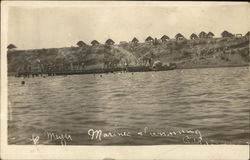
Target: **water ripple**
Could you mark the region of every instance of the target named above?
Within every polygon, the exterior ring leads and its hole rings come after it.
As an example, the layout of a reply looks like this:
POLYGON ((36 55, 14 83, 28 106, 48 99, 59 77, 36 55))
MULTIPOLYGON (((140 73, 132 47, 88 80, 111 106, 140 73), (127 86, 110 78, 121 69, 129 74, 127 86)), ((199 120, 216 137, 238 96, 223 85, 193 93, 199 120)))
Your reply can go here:
MULTIPOLYGON (((9 77, 9 114, 8 129, 9 131, 8 140, 10 144, 32 144, 26 139, 34 133, 39 133, 51 130, 60 133, 66 132, 71 133, 74 137, 71 144, 78 145, 137 145, 182 144, 182 139, 175 137, 156 138, 142 137, 133 137, 129 139, 117 138, 100 142, 90 140, 87 134, 88 129, 92 128, 110 131, 123 129, 133 132, 141 131, 144 127, 148 127, 152 130, 158 130, 161 128, 183 130, 192 128, 201 130, 204 139, 210 143, 221 144, 225 143, 244 144, 248 141, 249 129, 249 76, 247 68, 237 68, 199 69, 178 70, 159 72, 136 73, 106 74, 101 77, 98 75, 75 75, 63 77, 61 76, 42 78, 41 77, 25 79, 26 85, 20 85, 21 78, 9 77)), ((60 143, 44 140, 43 144, 60 144, 60 143)))

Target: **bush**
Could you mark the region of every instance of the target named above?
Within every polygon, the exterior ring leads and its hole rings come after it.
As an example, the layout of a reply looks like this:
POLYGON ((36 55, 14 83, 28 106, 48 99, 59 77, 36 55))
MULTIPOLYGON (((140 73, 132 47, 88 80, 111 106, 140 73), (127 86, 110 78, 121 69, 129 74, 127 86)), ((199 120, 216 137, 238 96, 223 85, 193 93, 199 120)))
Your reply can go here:
POLYGON ((244 48, 244 51, 240 52, 241 57, 243 57, 243 59, 247 62, 249 62, 249 52, 246 48, 246 51, 244 48))

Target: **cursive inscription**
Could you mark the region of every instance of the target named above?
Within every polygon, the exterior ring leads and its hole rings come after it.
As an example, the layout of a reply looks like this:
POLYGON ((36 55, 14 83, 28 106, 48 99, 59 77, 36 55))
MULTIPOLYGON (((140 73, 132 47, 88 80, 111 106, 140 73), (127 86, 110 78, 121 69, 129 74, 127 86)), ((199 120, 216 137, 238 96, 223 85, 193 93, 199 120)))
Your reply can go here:
POLYGON ((32 140, 35 146, 38 142, 40 138, 39 136, 34 136, 36 135, 32 134, 31 142, 32 140))
POLYGON ((114 132, 115 133, 109 132, 103 132, 102 130, 98 130, 90 129, 88 130, 88 134, 91 138, 91 140, 92 140, 96 139, 100 141, 102 140, 102 136, 104 138, 110 138, 118 136, 123 137, 130 137, 131 135, 131 133, 129 132, 116 132, 118 133, 114 132))
POLYGON ((59 140, 60 141, 62 145, 66 145, 68 141, 72 141, 73 140, 70 134, 65 134, 67 133, 63 134, 58 134, 51 132, 46 132, 47 134, 47 138, 50 140, 59 140))
MULTIPOLYGON (((182 140, 182 143, 187 144, 208 144, 208 142, 204 140, 201 133, 198 129, 194 130, 177 130, 169 132, 163 131, 155 131, 146 127, 142 130, 130 132, 128 131, 112 131, 114 132, 108 131, 104 132, 103 130, 99 129, 89 129, 87 133, 91 140, 101 141, 104 139, 111 139, 117 137, 129 137, 133 138, 146 137, 175 137, 175 140, 179 140, 178 139, 182 140)), ((67 145, 70 141, 74 141, 73 140, 71 135, 66 133, 60 134, 53 132, 51 132, 45 131, 43 135, 45 135, 47 140, 53 141, 57 141, 61 143, 61 145, 67 145)), ((30 139, 35 145, 40 143, 39 140, 44 138, 37 135, 32 134, 32 138, 30 138, 30 139)))
MULTIPOLYGON (((183 135, 182 137, 183 143, 188 144, 194 143, 198 144, 202 144, 202 140, 203 140, 201 133, 199 130, 180 130, 169 132, 162 131, 158 132, 153 131, 149 131, 148 127, 146 127, 141 131, 133 133, 125 131, 121 132, 105 132, 100 129, 95 130, 93 129, 89 129, 88 131, 88 135, 89 135, 91 140, 96 140, 101 141, 106 138, 123 137, 139 136, 158 137, 172 137, 176 136, 183 135)), ((206 143, 207 145, 207 142, 206 143)))

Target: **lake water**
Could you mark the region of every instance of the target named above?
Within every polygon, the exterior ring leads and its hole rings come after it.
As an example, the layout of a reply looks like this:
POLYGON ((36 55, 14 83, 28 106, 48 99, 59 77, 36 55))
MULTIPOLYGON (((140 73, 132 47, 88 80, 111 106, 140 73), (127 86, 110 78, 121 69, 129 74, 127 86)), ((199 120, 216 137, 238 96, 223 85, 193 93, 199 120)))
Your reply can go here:
POLYGON ((237 67, 235 68, 221 68, 176 70, 156 72, 120 73, 110 74, 84 75, 56 76, 52 77, 19 78, 13 77, 8 77, 8 95, 9 93, 8 106, 8 144, 34 144, 35 139, 37 144, 57 144, 78 145, 151 145, 184 144, 249 144, 249 71, 247 67, 237 67), (101 140, 94 136, 91 140, 92 132, 96 130, 102 130, 101 140), (22 80, 25 80, 25 85, 20 84, 22 80), (203 140, 197 141, 201 135, 203 140), (195 134, 198 130, 200 134, 195 134), (61 136, 62 141, 57 135, 61 136), (194 134, 190 131, 196 131, 194 134), (112 138, 108 132, 111 132, 112 138))

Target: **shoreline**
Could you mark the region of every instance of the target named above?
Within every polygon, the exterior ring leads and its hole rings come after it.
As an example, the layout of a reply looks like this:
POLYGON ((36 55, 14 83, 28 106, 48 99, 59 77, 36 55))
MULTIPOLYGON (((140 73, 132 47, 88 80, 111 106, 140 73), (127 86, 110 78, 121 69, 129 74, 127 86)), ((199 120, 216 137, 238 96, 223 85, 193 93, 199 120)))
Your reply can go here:
MULTIPOLYGON (((232 64, 229 64, 225 65, 207 65, 189 66, 178 66, 175 68, 170 68, 164 69, 154 70, 149 67, 130 67, 127 72, 155 72, 173 70, 177 70, 192 69, 196 69, 215 68, 223 68, 242 67, 249 67, 249 64, 238 64, 236 65, 232 64)), ((37 74, 52 76, 73 75, 80 74, 100 74, 109 73, 122 72, 125 70, 121 68, 115 68, 117 69, 112 69, 106 70, 100 69, 81 71, 74 71, 56 72, 46 72, 41 74, 41 73, 36 72, 30 73, 30 75, 34 74, 38 75, 37 74)), ((8 76, 14 76, 17 74, 13 73, 8 73, 8 76)), ((20 77, 22 77, 21 75, 20 77)))
POLYGON ((205 65, 191 66, 182 66, 178 67, 178 65, 176 69, 197 69, 212 68, 224 68, 239 67, 249 67, 250 64, 235 64, 237 65, 233 64, 229 64, 225 65, 205 65))
POLYGON ((39 75, 49 76, 60 75, 85 74, 97 74, 119 72, 127 71, 132 72, 165 71, 175 69, 191 69, 212 68, 235 67, 240 67, 249 66, 249 41, 248 37, 236 38, 238 37, 230 38, 220 37, 222 38, 216 38, 189 40, 170 40, 166 42, 155 45, 146 42, 135 44, 131 43, 121 44, 90 46, 58 48, 35 50, 18 50, 8 51, 8 75, 29 77, 30 75, 33 77, 39 75), (149 64, 153 64, 159 60, 163 66, 158 63, 153 66, 144 66, 149 64), (124 65, 128 59, 130 66, 124 65), (84 59, 79 58, 84 55, 84 59), (26 62, 23 61, 27 59, 30 60, 26 62), (143 66, 139 66, 141 63, 143 66))

